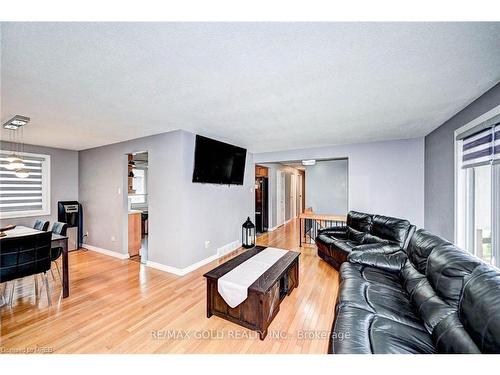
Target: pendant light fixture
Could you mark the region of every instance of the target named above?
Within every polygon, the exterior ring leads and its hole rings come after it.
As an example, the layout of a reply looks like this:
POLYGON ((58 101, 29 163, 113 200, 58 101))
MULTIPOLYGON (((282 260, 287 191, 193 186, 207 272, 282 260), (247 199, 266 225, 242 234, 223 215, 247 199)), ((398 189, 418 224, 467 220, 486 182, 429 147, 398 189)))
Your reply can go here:
POLYGON ((9 137, 10 143, 12 147, 12 151, 11 155, 7 158, 8 164, 4 167, 9 170, 14 170, 16 177, 21 178, 25 178, 29 177, 30 173, 25 167, 24 163, 20 156, 20 154, 24 152, 23 133, 24 126, 30 121, 29 117, 17 115, 2 125, 4 128, 10 130, 9 137))
POLYGON ((28 123, 31 119, 28 117, 19 115, 15 115, 15 116, 2 125, 6 129, 13 130, 17 130, 28 123))
POLYGON ((24 166, 24 164, 22 160, 14 153, 12 155, 7 158, 9 163, 5 166, 6 169, 11 170, 15 170, 22 169, 24 166))
POLYGON ((22 169, 17 169, 15 172, 16 177, 21 178, 26 178, 30 175, 27 169, 21 168, 22 169))

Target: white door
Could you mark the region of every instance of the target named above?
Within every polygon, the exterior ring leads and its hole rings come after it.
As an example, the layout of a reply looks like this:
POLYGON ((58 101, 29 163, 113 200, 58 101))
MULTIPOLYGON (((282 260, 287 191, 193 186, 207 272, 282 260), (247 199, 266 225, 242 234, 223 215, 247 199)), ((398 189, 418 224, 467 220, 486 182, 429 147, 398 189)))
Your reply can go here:
POLYGON ((281 171, 277 171, 276 197, 277 213, 277 221, 276 225, 279 226, 284 224, 285 218, 285 174, 281 171))
POLYGON ((291 199, 290 206, 290 218, 292 219, 296 217, 297 215, 297 198, 296 200, 297 192, 297 177, 294 173, 293 175, 292 173, 290 182, 291 186, 290 191, 290 201, 291 199))
POLYGON ((298 207, 297 214, 299 215, 303 212, 303 208, 304 209, 302 204, 303 200, 303 187, 302 189, 303 183, 303 176, 304 175, 300 174, 298 180, 298 184, 297 209, 298 207))

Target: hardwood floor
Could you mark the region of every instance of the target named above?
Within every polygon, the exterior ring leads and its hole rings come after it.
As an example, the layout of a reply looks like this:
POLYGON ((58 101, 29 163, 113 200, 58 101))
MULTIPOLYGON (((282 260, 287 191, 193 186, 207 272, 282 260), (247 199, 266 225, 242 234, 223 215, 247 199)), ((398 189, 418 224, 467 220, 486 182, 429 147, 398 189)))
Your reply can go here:
POLYGON ((203 274, 228 258, 219 259, 185 276, 180 277, 144 266, 137 262, 117 259, 89 251, 80 250, 70 253, 71 293, 69 298, 62 300, 59 280, 50 282, 53 289, 53 305, 48 308, 44 290, 37 301, 34 294, 33 277, 23 279, 16 287, 13 308, 1 307, 1 335, 0 346, 3 353, 31 350, 39 350, 58 353, 326 353, 338 288, 338 273, 316 255, 316 248, 298 248, 298 221, 295 220, 273 232, 258 237, 258 244, 285 248, 301 252, 300 261, 300 286, 281 303, 280 310, 269 328, 269 333, 265 341, 260 341, 256 333, 217 317, 206 318, 206 286, 203 274))

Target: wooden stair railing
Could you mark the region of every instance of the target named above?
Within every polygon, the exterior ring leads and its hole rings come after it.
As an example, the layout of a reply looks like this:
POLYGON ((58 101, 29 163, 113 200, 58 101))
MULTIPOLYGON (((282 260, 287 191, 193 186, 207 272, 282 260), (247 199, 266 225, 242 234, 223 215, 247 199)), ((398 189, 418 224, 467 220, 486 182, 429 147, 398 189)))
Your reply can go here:
POLYGON ((299 233, 299 247, 315 247, 315 239, 320 229, 335 226, 342 227, 346 225, 346 216, 325 214, 317 214, 308 209, 305 212, 299 215, 299 224, 300 228, 299 233))

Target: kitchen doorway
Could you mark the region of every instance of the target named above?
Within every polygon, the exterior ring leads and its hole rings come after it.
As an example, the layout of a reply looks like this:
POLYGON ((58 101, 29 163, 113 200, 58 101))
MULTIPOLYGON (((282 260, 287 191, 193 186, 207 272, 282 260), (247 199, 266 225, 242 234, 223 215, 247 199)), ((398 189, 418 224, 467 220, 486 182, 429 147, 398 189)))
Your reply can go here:
POLYGON ((148 185, 149 163, 148 152, 127 153, 127 204, 128 226, 128 251, 130 260, 146 264, 148 257, 149 210, 148 191, 148 185))

